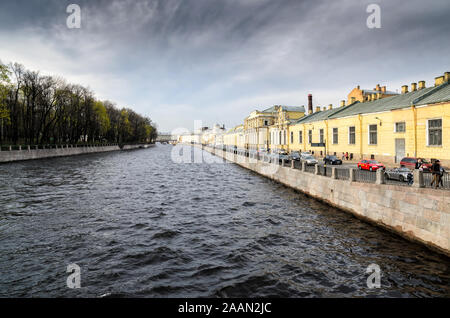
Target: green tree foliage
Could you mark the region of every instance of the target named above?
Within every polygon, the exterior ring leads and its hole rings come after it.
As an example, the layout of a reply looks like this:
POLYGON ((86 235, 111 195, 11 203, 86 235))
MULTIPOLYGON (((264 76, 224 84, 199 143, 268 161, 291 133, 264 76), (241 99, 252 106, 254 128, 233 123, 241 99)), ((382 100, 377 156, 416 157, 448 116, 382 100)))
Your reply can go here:
POLYGON ((8 119, 9 117, 9 113, 7 107, 7 98, 10 87, 10 80, 9 76, 10 74, 9 70, 6 65, 3 65, 0 61, 0 118, 3 119, 8 119))
POLYGON ((9 110, 7 106, 7 99, 10 88, 10 79, 9 77, 10 73, 8 68, 0 62, 0 142, 3 138, 4 132, 4 125, 9 123, 10 115, 9 110))
POLYGON ((37 144, 48 143, 108 142, 122 143, 143 142, 154 142, 157 136, 157 131, 155 126, 149 118, 141 116, 130 109, 123 108, 119 109, 113 102, 97 100, 93 92, 85 87, 68 83, 63 78, 48 76, 43 76, 37 72, 26 70, 21 64, 11 64, 7 66, 0 63, 0 125, 3 121, 0 142, 37 144))

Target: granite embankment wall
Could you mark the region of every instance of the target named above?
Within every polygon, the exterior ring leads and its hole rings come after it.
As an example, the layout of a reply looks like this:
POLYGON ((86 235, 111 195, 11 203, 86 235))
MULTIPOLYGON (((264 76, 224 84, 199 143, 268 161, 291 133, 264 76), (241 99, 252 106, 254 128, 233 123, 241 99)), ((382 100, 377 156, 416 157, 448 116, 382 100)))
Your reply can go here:
POLYGON ((278 166, 275 170, 267 167, 270 164, 220 150, 206 149, 208 151, 250 170, 293 188, 365 220, 394 232, 410 240, 422 243, 433 249, 450 256, 450 191, 400 186, 394 185, 364 183, 341 180, 305 172, 287 167, 278 166))
POLYGON ((81 146, 77 147, 69 145, 65 146, 59 146, 58 148, 44 149, 26 148, 19 150, 4 151, 0 151, 0 163, 4 163, 18 161, 24 161, 28 160, 49 158, 56 157, 70 156, 94 153, 108 152, 122 150, 129 150, 133 149, 142 148, 142 145, 124 145, 121 150, 120 145, 97 146, 87 146, 83 147, 81 146))

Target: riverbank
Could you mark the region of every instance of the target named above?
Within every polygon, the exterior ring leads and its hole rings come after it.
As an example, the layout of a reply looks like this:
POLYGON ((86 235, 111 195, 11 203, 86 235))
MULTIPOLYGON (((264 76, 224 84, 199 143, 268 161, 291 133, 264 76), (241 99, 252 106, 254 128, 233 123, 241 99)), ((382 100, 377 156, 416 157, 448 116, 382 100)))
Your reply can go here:
POLYGON ((450 257, 450 199, 448 192, 439 190, 383 184, 371 184, 337 179, 279 165, 276 169, 268 168, 269 163, 213 148, 204 147, 203 149, 213 154, 285 185, 356 216, 375 225, 380 226, 413 241, 418 242, 450 257))
POLYGON ((108 145, 95 146, 83 145, 66 145, 52 146, 52 148, 43 146, 33 146, 35 147, 28 146, 25 148, 20 147, 18 150, 14 150, 0 151, 0 163, 6 163, 11 162, 32 160, 57 157, 72 156, 93 153, 98 153, 125 150, 130 150, 142 148, 146 148, 154 146, 153 144, 146 144, 126 145, 120 146, 117 144, 110 144, 108 145))

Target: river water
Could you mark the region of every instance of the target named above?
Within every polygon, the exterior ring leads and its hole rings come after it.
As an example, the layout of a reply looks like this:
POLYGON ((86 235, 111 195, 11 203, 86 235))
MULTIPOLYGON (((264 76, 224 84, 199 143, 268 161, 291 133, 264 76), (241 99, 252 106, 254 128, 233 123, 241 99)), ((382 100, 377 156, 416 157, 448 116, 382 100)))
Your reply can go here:
POLYGON ((390 296, 395 297, 450 296, 450 260, 421 246, 405 240, 231 163, 174 163, 171 159, 172 145, 158 145, 150 149, 87 155, 0 165, 0 297, 299 297, 317 297, 390 296), (67 288, 67 265, 75 263, 81 268, 81 289, 67 288), (368 289, 366 269, 371 264, 377 264, 381 270, 380 288, 368 289))

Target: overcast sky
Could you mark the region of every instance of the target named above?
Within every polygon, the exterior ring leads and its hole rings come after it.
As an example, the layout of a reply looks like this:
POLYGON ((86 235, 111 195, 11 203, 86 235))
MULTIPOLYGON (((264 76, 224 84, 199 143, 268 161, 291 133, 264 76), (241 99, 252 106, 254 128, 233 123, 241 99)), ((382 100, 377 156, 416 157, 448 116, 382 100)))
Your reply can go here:
POLYGON ((99 99, 108 99, 152 118, 163 132, 182 127, 192 130, 194 120, 203 120, 204 125, 224 124, 229 128, 242 122, 249 112, 276 104, 291 105, 307 105, 307 93, 313 93, 315 106, 337 105, 357 85, 372 89, 376 84, 387 85, 389 90, 400 90, 401 85, 426 79, 428 86, 434 84, 434 78, 450 70, 450 2, 446 0, 369 1, 353 0, 304 1, 294 0, 108 0, 101 1, 56 0, 0 0, 0 59, 3 63, 18 62, 33 70, 40 70, 43 74, 60 75, 72 82, 89 86, 99 99), (381 29, 370 29, 366 26, 367 6, 376 2, 381 8, 381 29), (68 29, 66 8, 71 2, 81 6, 81 29, 68 29))

